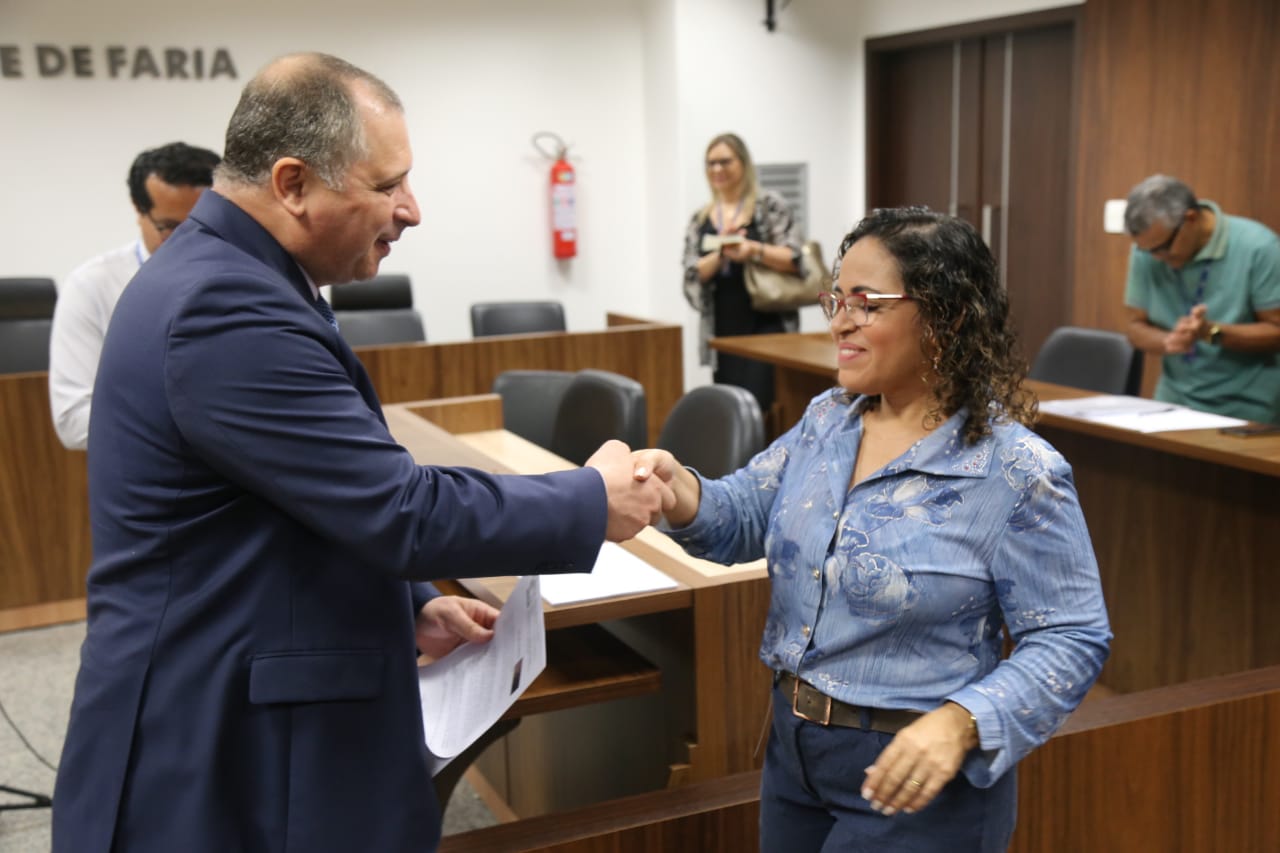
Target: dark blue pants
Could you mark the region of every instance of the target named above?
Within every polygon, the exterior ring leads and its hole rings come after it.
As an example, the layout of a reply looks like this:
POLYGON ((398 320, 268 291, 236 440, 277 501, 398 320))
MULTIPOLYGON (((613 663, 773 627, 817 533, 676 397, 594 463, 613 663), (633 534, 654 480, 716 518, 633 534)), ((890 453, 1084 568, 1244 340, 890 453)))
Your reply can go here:
POLYGON ((926 808, 912 815, 898 813, 889 818, 874 811, 860 793, 866 770, 893 738, 891 734, 810 723, 793 715, 790 697, 775 687, 773 698, 773 720, 763 772, 760 809, 762 853, 833 853, 838 850, 883 853, 1002 853, 1009 844, 1016 818, 1016 776, 1012 770, 987 789, 975 788, 959 773, 926 808))

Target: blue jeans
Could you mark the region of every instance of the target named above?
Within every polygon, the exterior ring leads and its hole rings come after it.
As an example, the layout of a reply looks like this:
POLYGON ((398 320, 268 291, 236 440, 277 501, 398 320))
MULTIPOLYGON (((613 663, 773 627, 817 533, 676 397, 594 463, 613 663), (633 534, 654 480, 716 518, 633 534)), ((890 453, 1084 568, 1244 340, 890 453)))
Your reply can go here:
POLYGON ((1010 770, 990 788, 978 789, 959 773, 926 808, 912 815, 900 813, 887 817, 874 811, 860 793, 865 771, 895 735, 844 727, 826 727, 797 718, 791 711, 791 697, 775 687, 773 698, 773 721, 763 770, 760 810, 760 848, 763 853, 833 853, 837 851, 866 851, 872 853, 996 853, 1007 849, 1016 819, 1016 774, 1010 770))

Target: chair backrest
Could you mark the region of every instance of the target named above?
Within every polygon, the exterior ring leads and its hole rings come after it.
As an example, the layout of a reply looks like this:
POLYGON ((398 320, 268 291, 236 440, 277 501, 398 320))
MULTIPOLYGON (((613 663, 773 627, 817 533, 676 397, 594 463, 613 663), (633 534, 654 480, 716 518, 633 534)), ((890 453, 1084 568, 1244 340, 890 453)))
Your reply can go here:
POLYGON ((1142 353, 1132 346, 1125 335, 1112 331, 1070 326, 1065 326, 1055 330, 1043 344, 1028 373, 1029 378, 1102 393, 1138 395, 1142 379, 1142 353))
POLYGON ((12 373, 47 370, 49 365, 49 353, 52 318, 57 297, 56 286, 52 278, 2 278, 0 282, 0 373, 12 373))
POLYGON ((551 451, 580 466, 607 440, 617 438, 635 449, 648 445, 646 396, 642 385, 633 379, 609 371, 586 369, 575 374, 561 401, 553 429, 551 451))
POLYGON ((408 309, 334 311, 342 336, 350 346, 425 342, 425 331, 421 317, 416 310, 408 309))
POLYGON ((476 303, 471 306, 471 321, 473 337, 541 332, 564 332, 566 328, 563 306, 559 301, 530 301, 526 302, 500 302, 476 303))
POLYGON ((694 468, 706 477, 718 478, 738 470, 765 447, 763 415, 754 394, 742 387, 725 384, 712 384, 692 389, 679 399, 664 422, 656 446, 670 451, 681 464, 694 468))
POLYGON ((409 276, 405 274, 382 274, 370 279, 332 287, 330 292, 332 309, 338 311, 409 309, 413 307, 411 286, 409 276))
POLYGON ((548 450, 552 449, 552 437, 561 402, 576 374, 568 371, 548 370, 508 370, 499 374, 493 382, 492 391, 502 397, 504 428, 548 450))

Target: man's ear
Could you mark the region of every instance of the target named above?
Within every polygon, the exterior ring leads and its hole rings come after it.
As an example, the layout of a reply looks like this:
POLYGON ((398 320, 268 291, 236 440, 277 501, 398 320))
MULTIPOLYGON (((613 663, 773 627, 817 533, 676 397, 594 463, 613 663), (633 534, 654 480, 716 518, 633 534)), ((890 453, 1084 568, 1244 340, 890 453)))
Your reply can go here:
POLYGON ((272 192, 279 203, 293 216, 300 217, 306 214, 307 198, 313 187, 314 175, 301 159, 290 157, 285 157, 276 161, 272 167, 270 179, 272 192))

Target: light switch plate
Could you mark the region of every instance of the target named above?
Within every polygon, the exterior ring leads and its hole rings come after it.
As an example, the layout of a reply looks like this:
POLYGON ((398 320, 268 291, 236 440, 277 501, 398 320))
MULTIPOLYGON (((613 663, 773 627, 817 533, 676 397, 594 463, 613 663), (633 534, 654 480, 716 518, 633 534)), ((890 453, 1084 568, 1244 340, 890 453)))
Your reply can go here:
POLYGON ((1125 234, 1124 216, 1128 202, 1124 199, 1110 199, 1105 202, 1104 211, 1104 232, 1112 234, 1125 234))

